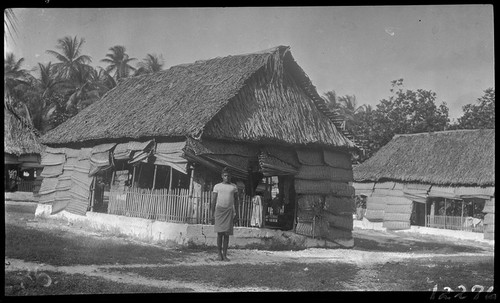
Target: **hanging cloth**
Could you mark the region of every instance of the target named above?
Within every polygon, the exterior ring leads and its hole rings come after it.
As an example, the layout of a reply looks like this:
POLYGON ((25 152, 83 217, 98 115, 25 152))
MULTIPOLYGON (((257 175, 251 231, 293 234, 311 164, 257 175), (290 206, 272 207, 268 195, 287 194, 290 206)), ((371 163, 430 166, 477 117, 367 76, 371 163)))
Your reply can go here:
POLYGON ((263 221, 262 214, 263 216, 263 210, 261 198, 258 194, 252 198, 252 206, 253 204, 252 210, 251 223, 250 221, 251 226, 260 227, 262 227, 263 221))

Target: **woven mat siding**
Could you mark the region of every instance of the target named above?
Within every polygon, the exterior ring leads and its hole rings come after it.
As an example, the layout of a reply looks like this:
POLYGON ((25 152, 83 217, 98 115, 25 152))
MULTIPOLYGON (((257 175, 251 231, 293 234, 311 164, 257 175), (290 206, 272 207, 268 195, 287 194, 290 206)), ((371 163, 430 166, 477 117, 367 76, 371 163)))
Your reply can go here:
POLYGON ((484 216, 484 220, 483 224, 487 225, 492 224, 496 223, 495 222, 495 215, 491 213, 489 213, 484 216))
POLYGON ((329 212, 337 215, 352 214, 355 210, 355 203, 354 198, 348 197, 339 197, 331 195, 327 195, 325 198, 324 209, 329 212))
POLYGON ((411 217, 411 213, 388 213, 387 210, 384 214, 384 221, 396 221, 409 222, 411 217))
POLYGON ((297 212, 297 220, 300 222, 312 222, 316 214, 315 213, 313 210, 303 210, 299 209, 297 212))
POLYGON ((323 151, 321 150, 301 149, 297 149, 296 152, 297 152, 298 160, 301 164, 306 165, 314 165, 318 166, 325 165, 324 161, 323 160, 323 151))
POLYGON ((487 213, 495 213, 495 200, 494 198, 490 200, 487 200, 485 203, 485 205, 483 209, 482 212, 487 213))
POLYGON ((377 182, 374 187, 374 189, 388 189, 390 190, 394 188, 395 186, 395 182, 377 182))
POLYGON ((90 157, 92 154, 92 148, 81 148, 78 155, 78 160, 83 160, 90 159, 90 157))
POLYGON ((313 237, 319 237, 321 233, 320 231, 320 227, 318 224, 314 224, 311 222, 298 222, 296 226, 296 228, 295 233, 306 236, 313 237))
POLYGON ((392 221, 384 221, 382 226, 390 230, 401 230, 410 229, 410 222, 392 221))
POLYGON ((379 204, 386 205, 387 203, 387 197, 377 196, 370 196, 366 198, 367 209, 368 208, 369 208, 371 204, 379 204))
POLYGON ((370 221, 375 222, 379 222, 383 221, 384 215, 384 210, 375 210, 369 209, 367 208, 365 215, 366 218, 370 221))
POLYGON ((351 214, 347 216, 341 216, 330 214, 326 212, 325 211, 322 215, 324 219, 328 222, 329 226, 332 227, 344 230, 352 231, 353 229, 353 218, 352 214, 351 214))
POLYGON ((495 231, 495 224, 489 224, 485 226, 485 232, 489 232, 491 233, 495 231))
POLYGON ((389 196, 402 197, 404 196, 404 192, 402 190, 386 189, 376 189, 372 192, 372 196, 383 196, 381 197, 389 196))
POLYGON ((353 187, 345 183, 341 183, 328 181, 319 181, 305 180, 295 179, 295 189, 296 193, 301 194, 333 194, 333 195, 350 197, 354 196, 355 191, 353 187))
POLYGON ((333 241, 341 239, 346 240, 352 239, 352 231, 337 229, 339 228, 329 227, 324 233, 323 238, 326 240, 333 241))
POLYGON ((298 209, 301 210, 312 210, 312 209, 320 207, 325 204, 325 200, 324 196, 320 195, 298 195, 297 197, 297 201, 298 209))
POLYGON ((386 205, 385 212, 388 213, 394 213, 407 214, 411 214, 412 210, 412 204, 407 204, 409 205, 386 205))
POLYGON ((53 215, 58 213, 61 211, 66 209, 69 204, 70 201, 68 200, 64 200, 60 201, 56 201, 52 202, 52 208, 51 215, 53 215))
POLYGON ((384 199, 386 204, 389 205, 411 205, 413 202, 410 200, 404 197, 400 197, 388 196, 383 198, 384 199))
POLYGON ((328 165, 332 167, 347 169, 352 170, 352 163, 349 154, 337 152, 327 151, 325 150, 323 154, 324 158, 324 162, 328 165))
POLYGON ((299 169, 298 174, 294 177, 298 179, 311 180, 328 180, 340 182, 349 182, 353 181, 353 175, 352 170, 337 168, 330 167, 325 165, 319 166, 302 165, 299 169))
POLYGON ((42 154, 41 159, 41 164, 42 166, 46 166, 51 165, 49 166, 55 165, 59 165, 64 163, 66 159, 66 158, 65 154, 54 154, 45 152, 45 153, 42 154))
POLYGON ((495 233, 493 232, 486 232, 485 230, 484 235, 484 239, 489 240, 495 240, 495 233))

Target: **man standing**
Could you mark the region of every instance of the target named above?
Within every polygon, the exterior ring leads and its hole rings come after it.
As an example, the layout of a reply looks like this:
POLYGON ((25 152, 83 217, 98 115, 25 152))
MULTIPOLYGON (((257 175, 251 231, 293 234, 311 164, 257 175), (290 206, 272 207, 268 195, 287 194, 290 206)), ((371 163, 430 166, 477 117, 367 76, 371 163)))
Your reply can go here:
POLYGON ((231 182, 231 175, 227 168, 222 169, 222 182, 215 185, 213 189, 211 205, 211 213, 212 221, 214 221, 214 230, 217 234, 217 244, 219 255, 219 259, 222 261, 230 261, 227 257, 227 252, 229 241, 229 236, 233 234, 233 220, 238 220, 237 216, 238 204, 238 190, 236 185, 231 182))

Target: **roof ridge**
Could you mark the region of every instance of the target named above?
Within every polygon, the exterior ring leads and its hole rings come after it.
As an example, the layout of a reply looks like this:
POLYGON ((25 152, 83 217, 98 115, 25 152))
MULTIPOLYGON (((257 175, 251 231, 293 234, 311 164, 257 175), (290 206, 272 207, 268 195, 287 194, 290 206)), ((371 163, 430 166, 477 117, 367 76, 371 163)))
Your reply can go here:
POLYGON ((456 130, 435 131, 432 131, 416 133, 406 134, 396 134, 395 133, 394 138, 400 137, 413 136, 423 135, 440 134, 445 133, 464 132, 478 131, 485 130, 492 130, 494 131, 496 129, 458 129, 456 130))

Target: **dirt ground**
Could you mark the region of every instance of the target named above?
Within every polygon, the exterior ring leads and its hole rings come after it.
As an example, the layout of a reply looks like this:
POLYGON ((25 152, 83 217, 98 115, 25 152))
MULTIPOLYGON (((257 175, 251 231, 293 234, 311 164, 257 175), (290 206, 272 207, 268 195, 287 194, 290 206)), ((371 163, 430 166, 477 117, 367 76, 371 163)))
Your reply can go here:
MULTIPOLYGON (((189 288, 196 292, 218 292, 281 291, 277 289, 271 289, 264 287, 225 287, 205 282, 191 282, 150 278, 126 271, 140 268, 165 268, 183 266, 195 267, 200 266, 233 266, 237 264, 259 265, 266 264, 272 265, 290 263, 301 263, 306 271, 308 264, 353 264, 362 269, 354 278, 360 281, 374 275, 371 269, 380 264, 395 264, 409 260, 422 261, 438 260, 458 262, 469 262, 474 258, 494 258, 494 249, 492 245, 483 242, 449 240, 426 235, 402 234, 369 230, 355 229, 353 233, 355 244, 354 249, 324 249, 314 248, 296 251, 276 251, 236 249, 229 249, 228 254, 230 262, 218 262, 214 250, 199 250, 189 254, 184 258, 169 264, 90 265, 58 266, 10 258, 5 259, 5 272, 23 270, 54 271, 98 277, 111 281, 138 285, 177 288, 189 288), (125 271, 112 270, 120 268, 125 271)), ((148 244, 130 239, 101 234, 65 224, 36 219, 31 211, 33 203, 6 204, 6 223, 24 225, 49 232, 56 229, 65 231, 69 233, 144 245, 159 247, 166 250, 170 249, 158 245, 148 244)), ((368 290, 362 286, 356 287, 349 285, 344 290, 368 290)))

